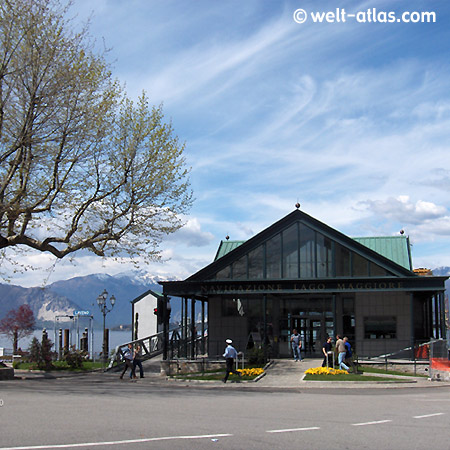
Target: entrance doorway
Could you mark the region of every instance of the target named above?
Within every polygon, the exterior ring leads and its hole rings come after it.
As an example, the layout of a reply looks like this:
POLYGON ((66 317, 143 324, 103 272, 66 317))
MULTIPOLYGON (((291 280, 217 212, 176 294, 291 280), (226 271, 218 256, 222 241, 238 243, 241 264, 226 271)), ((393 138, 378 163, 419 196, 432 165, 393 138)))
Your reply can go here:
POLYGON ((315 356, 317 353, 320 354, 322 337, 324 332, 324 317, 298 316, 291 316, 291 325, 292 329, 296 328, 301 336, 302 338, 302 346, 304 354, 308 356, 315 356))
MULTIPOLYGON (((297 329, 302 338, 302 355, 309 357, 321 357, 322 353, 322 346, 328 335, 333 336, 333 322, 332 318, 325 317, 322 315, 288 315, 288 317, 282 320, 280 328, 284 336, 286 336, 287 349, 290 351, 289 341, 289 337, 293 329, 297 329)), ((280 351, 280 356, 285 353, 284 351, 280 351)))

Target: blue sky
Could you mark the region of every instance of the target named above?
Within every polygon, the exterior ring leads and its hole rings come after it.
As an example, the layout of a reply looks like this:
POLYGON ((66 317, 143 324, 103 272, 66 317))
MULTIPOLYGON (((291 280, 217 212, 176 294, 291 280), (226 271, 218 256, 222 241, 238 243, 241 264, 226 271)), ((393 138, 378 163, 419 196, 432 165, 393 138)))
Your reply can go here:
MULTIPOLYGON (((191 179, 196 200, 185 228, 167 239, 162 248, 165 261, 140 268, 152 275, 186 277, 212 261, 221 238, 247 239, 292 211, 297 200, 305 212, 350 236, 396 235, 403 228, 413 243, 414 267, 450 266, 450 5, 448 1, 319 0, 309 1, 251 0, 241 1, 185 0, 74 0, 74 11, 80 21, 92 14, 90 32, 100 46, 111 48, 108 58, 113 62, 114 73, 133 98, 145 90, 154 104, 163 103, 166 116, 182 141, 186 141, 186 159, 192 168, 191 179), (437 23, 361 23, 353 19, 338 23, 295 23, 292 13, 299 8, 309 12, 335 12, 338 7, 352 14, 369 10, 403 12, 435 12, 437 23)), ((48 273, 52 258, 34 253, 21 257, 43 269, 12 276, 12 283, 32 286, 78 275, 101 272, 112 274, 129 270, 130 266, 80 253, 72 262, 61 261, 48 273)))

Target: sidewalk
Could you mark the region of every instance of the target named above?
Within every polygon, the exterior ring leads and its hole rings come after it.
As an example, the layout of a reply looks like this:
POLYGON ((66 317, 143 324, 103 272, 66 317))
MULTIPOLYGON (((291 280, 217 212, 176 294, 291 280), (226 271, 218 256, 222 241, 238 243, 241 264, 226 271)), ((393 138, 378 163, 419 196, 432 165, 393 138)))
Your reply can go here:
POLYGON ((352 381, 347 382, 327 381, 304 381, 304 372, 310 368, 320 367, 322 363, 322 359, 306 359, 301 362, 296 362, 292 360, 283 359, 281 360, 275 360, 272 365, 268 368, 264 377, 256 383, 261 387, 282 388, 290 389, 299 388, 303 389, 318 388, 391 388, 444 386, 450 386, 450 383, 436 382, 429 381, 427 378, 421 377, 402 376, 398 375, 370 374, 372 376, 388 376, 397 380, 388 382, 380 380, 380 382, 352 381))
MULTIPOLYGON (((286 391, 323 388, 330 389, 336 388, 344 389, 379 388, 377 389, 412 388, 450 387, 450 382, 436 381, 431 381, 423 377, 399 376, 387 375, 397 380, 388 382, 380 380, 380 382, 352 381, 345 382, 333 381, 304 381, 304 372, 310 368, 320 367, 323 359, 305 359, 301 362, 296 362, 291 359, 279 359, 271 362, 270 366, 265 370, 265 375, 256 382, 249 381, 221 383, 217 381, 185 380, 168 379, 159 375, 159 361, 148 361, 144 363, 145 378, 135 381, 140 384, 168 386, 186 386, 210 389, 230 389, 251 390, 286 391)), ((125 383, 129 381, 126 377, 123 381, 119 381, 119 372, 105 372, 99 371, 83 373, 57 371, 53 372, 29 371, 15 370, 15 378, 24 380, 37 379, 57 379, 84 378, 97 382, 110 382, 125 383)), ((370 375, 383 377, 383 374, 371 374, 370 375)))

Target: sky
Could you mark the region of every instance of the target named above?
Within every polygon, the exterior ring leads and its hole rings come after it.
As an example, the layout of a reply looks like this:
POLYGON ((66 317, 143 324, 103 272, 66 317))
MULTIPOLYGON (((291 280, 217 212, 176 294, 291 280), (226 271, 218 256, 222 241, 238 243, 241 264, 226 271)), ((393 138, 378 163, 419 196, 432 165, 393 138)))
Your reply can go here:
MULTIPOLYGON (((392 236, 404 230, 411 240, 414 267, 450 266, 450 7, 449 1, 379 0, 238 0, 75 0, 72 10, 78 24, 91 17, 90 33, 99 46, 108 46, 114 74, 132 98, 137 98, 144 89, 154 105, 162 103, 166 119, 171 120, 176 134, 186 145, 185 153, 195 200, 184 227, 162 243, 162 261, 138 268, 148 275, 184 279, 212 261, 221 239, 246 240, 291 212, 299 201, 302 211, 349 236, 392 236), (311 14, 328 13, 329 21, 314 22, 311 14), (421 16, 434 18, 435 22, 421 22, 421 16), (385 22, 395 14, 395 22, 385 22)), ((34 287, 63 279, 95 273, 115 274, 136 269, 125 260, 120 263, 81 252, 72 259, 56 261, 49 255, 25 252, 12 258, 38 268, 15 274, 10 267, 10 283, 34 287)))

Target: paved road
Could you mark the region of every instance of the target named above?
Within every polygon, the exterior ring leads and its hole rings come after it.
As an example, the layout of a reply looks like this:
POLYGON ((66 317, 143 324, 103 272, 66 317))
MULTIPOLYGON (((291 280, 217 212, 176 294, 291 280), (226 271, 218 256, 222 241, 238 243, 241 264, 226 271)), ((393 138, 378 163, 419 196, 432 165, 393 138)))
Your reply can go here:
POLYGON ((150 378, 135 382, 119 381, 116 375, 97 374, 70 378, 3 381, 0 385, 0 449, 65 448, 102 449, 111 448, 136 450, 147 449, 280 449, 297 448, 320 449, 422 449, 449 450, 450 387, 442 385, 426 388, 377 389, 319 388, 277 390, 273 388, 249 389, 245 386, 227 385, 197 385, 181 383, 161 383, 150 378))

